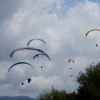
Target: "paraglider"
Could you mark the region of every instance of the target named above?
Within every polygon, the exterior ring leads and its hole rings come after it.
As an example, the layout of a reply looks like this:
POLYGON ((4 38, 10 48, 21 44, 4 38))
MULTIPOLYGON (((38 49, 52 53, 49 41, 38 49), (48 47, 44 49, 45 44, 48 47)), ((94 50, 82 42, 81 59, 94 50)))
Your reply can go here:
POLYGON ((32 42, 34 40, 39 40, 46 44, 44 40, 35 38, 36 39, 32 39, 28 41, 27 46, 31 43, 29 42, 32 42))
POLYGON ((89 30, 86 34, 87 37, 88 33, 90 33, 92 31, 100 31, 100 29, 91 29, 93 30, 89 30))
MULTIPOLYGON (((10 55, 11 58, 15 52, 22 50, 33 50, 43 53, 43 55, 47 56, 50 60, 50 56, 49 58, 48 54, 41 50, 36 48, 30 47, 21 47, 23 48, 18 48, 12 51, 12 53, 10 55)), ((37 56, 38 56, 38 55, 37 54, 37 56)))
POLYGON ((10 55, 11 58, 13 54, 18 51, 23 50, 33 50, 43 53, 47 54, 45 52, 39 49, 31 47, 21 47, 23 48, 18 48, 12 51, 12 53, 10 55))
POLYGON ((70 75, 71 78, 72 76, 75 77, 74 75, 70 75))
MULTIPOLYGON (((39 53, 35 55, 34 55, 33 59, 36 59, 34 58, 40 56, 38 55, 42 55, 46 56, 50 61, 50 59, 49 55, 40 49, 31 47, 22 47, 18 48, 12 51, 10 55, 11 58, 14 54, 15 53, 18 51, 23 50, 34 50, 39 52, 41 53, 39 53)), ((25 62, 18 62, 14 64, 8 69, 8 71, 9 73, 10 69, 16 65, 21 64, 26 64, 31 66, 31 68, 32 66, 34 70, 34 66, 29 63, 25 62)), ((44 40, 35 38, 36 39, 32 39, 28 41, 27 46, 29 46, 30 42, 32 42, 34 40, 39 40, 46 44, 46 42, 44 40)), ((31 78, 27 78, 29 84, 31 82, 31 78)), ((20 83, 23 85, 24 85, 24 82, 20 83)), ((41 67, 42 69, 42 66, 41 67)))
POLYGON ((24 85, 23 81, 21 84, 24 85))
MULTIPOLYGON (((88 33, 92 32, 93 31, 100 31, 100 29, 91 29, 93 30, 89 30, 86 34, 87 37, 88 33)), ((97 43, 96 46, 98 46, 97 43)))
POLYGON ((96 46, 98 46, 97 43, 96 46))
POLYGON ((35 57, 39 57, 37 56, 42 55, 46 56, 50 61, 50 57, 46 54, 44 53, 41 53, 37 54, 32 58, 35 59, 35 57))
POLYGON ((70 59, 69 58, 68 62, 72 61, 74 64, 74 60, 70 59))
POLYGON ((30 63, 24 62, 19 62, 14 64, 8 69, 8 73, 10 70, 10 69, 16 65, 21 64, 27 64, 31 66, 31 68, 32 66, 34 70, 34 68, 30 63))
POLYGON ((31 78, 27 78, 29 84, 31 82, 31 78))

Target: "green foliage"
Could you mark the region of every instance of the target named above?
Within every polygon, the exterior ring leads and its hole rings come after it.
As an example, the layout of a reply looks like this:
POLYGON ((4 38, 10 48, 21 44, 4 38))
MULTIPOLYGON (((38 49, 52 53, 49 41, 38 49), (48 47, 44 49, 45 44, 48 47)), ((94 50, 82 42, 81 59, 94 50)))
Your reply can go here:
POLYGON ((51 91, 44 91, 44 93, 41 93, 38 97, 39 100, 86 100, 84 99, 89 100, 100 100, 100 63, 99 63, 95 65, 93 64, 91 64, 86 67, 85 72, 79 72, 79 74, 76 79, 76 82, 79 83, 79 86, 77 90, 77 93, 75 92, 68 93, 68 92, 64 90, 60 91, 56 89, 52 86, 52 87, 51 91))
POLYGON ((80 99, 78 100, 85 100, 83 99, 94 100, 100 100, 100 63, 96 64, 98 65, 91 64, 87 66, 84 73, 82 72, 80 72, 78 78, 77 76, 77 81, 79 84, 79 86, 77 90, 78 90, 78 96, 80 99))
POLYGON ((76 93, 74 92, 68 94, 65 90, 60 91, 56 89, 52 86, 52 87, 51 91, 44 91, 44 93, 41 93, 37 98, 40 100, 76 100, 74 99, 76 95, 76 93))

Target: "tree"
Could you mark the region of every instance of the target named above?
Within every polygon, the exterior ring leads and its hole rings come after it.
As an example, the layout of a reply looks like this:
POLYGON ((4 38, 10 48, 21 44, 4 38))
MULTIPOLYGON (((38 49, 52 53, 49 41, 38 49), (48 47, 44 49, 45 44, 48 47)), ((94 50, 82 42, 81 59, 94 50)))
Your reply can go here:
POLYGON ((51 91, 45 91, 38 96, 37 98, 40 100, 75 100, 76 93, 74 92, 68 94, 65 90, 62 90, 60 91, 56 89, 52 86, 51 91))
POLYGON ((91 64, 86 67, 85 72, 80 72, 78 77, 77 75, 77 81, 76 79, 77 83, 79 83, 79 86, 77 90, 78 91, 78 95, 77 96, 78 100, 82 100, 86 99, 91 100, 100 100, 100 63, 99 63, 95 65, 93 64, 91 64))
POLYGON ((38 97, 39 100, 86 100, 84 99, 91 100, 100 100, 100 65, 99 61, 96 65, 92 64, 88 65, 85 69, 85 72, 79 72, 79 74, 76 79, 76 82, 80 84, 79 85, 77 91, 78 92, 73 92, 75 91, 68 93, 68 92, 64 90, 60 91, 56 89, 52 86, 52 87, 51 91, 44 91, 44 93, 41 93, 38 97))

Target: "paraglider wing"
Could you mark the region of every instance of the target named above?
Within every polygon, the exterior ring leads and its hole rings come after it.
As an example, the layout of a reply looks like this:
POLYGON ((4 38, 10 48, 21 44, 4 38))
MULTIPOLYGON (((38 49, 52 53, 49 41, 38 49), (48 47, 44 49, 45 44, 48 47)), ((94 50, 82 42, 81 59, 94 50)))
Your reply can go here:
POLYGON ((50 59, 50 57, 45 53, 38 53, 40 54, 36 54, 33 58, 34 60, 36 56, 37 57, 40 55, 46 55, 44 56, 48 57, 49 61, 50 59))
POLYGON ((71 61, 74 63, 74 60, 71 61))
POLYGON ((12 53, 10 55, 11 58, 13 54, 18 51, 23 50, 33 50, 43 53, 47 54, 45 52, 39 49, 31 47, 21 47, 23 48, 18 48, 12 51, 12 53))
POLYGON ((39 40, 46 44, 44 40, 35 38, 36 39, 32 39, 28 41, 27 46, 31 43, 29 42, 32 42, 34 40, 39 40))
POLYGON ((34 67, 30 64, 26 62, 19 62, 14 64, 8 69, 8 73, 10 70, 10 69, 16 65, 21 64, 27 64, 33 67, 34 70, 34 67))
POLYGON ((68 62, 72 61, 74 64, 75 61, 71 59, 69 59, 68 62))
POLYGON ((70 75, 71 78, 73 75, 70 75))
POLYGON ((72 76, 75 77, 74 75, 70 75, 71 78, 72 76))
POLYGON ((72 60, 70 59, 67 61, 70 62, 72 60))
POLYGON ((93 30, 89 30, 86 34, 87 37, 88 33, 90 33, 92 31, 100 31, 100 29, 91 29, 93 30))

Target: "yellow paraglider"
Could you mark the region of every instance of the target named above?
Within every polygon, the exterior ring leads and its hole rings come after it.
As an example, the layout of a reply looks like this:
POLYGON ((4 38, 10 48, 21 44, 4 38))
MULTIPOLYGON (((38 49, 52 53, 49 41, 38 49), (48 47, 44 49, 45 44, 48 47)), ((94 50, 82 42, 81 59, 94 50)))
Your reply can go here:
POLYGON ((88 33, 90 33, 92 31, 100 31, 100 29, 91 29, 93 30, 89 30, 86 34, 87 37, 88 33))

